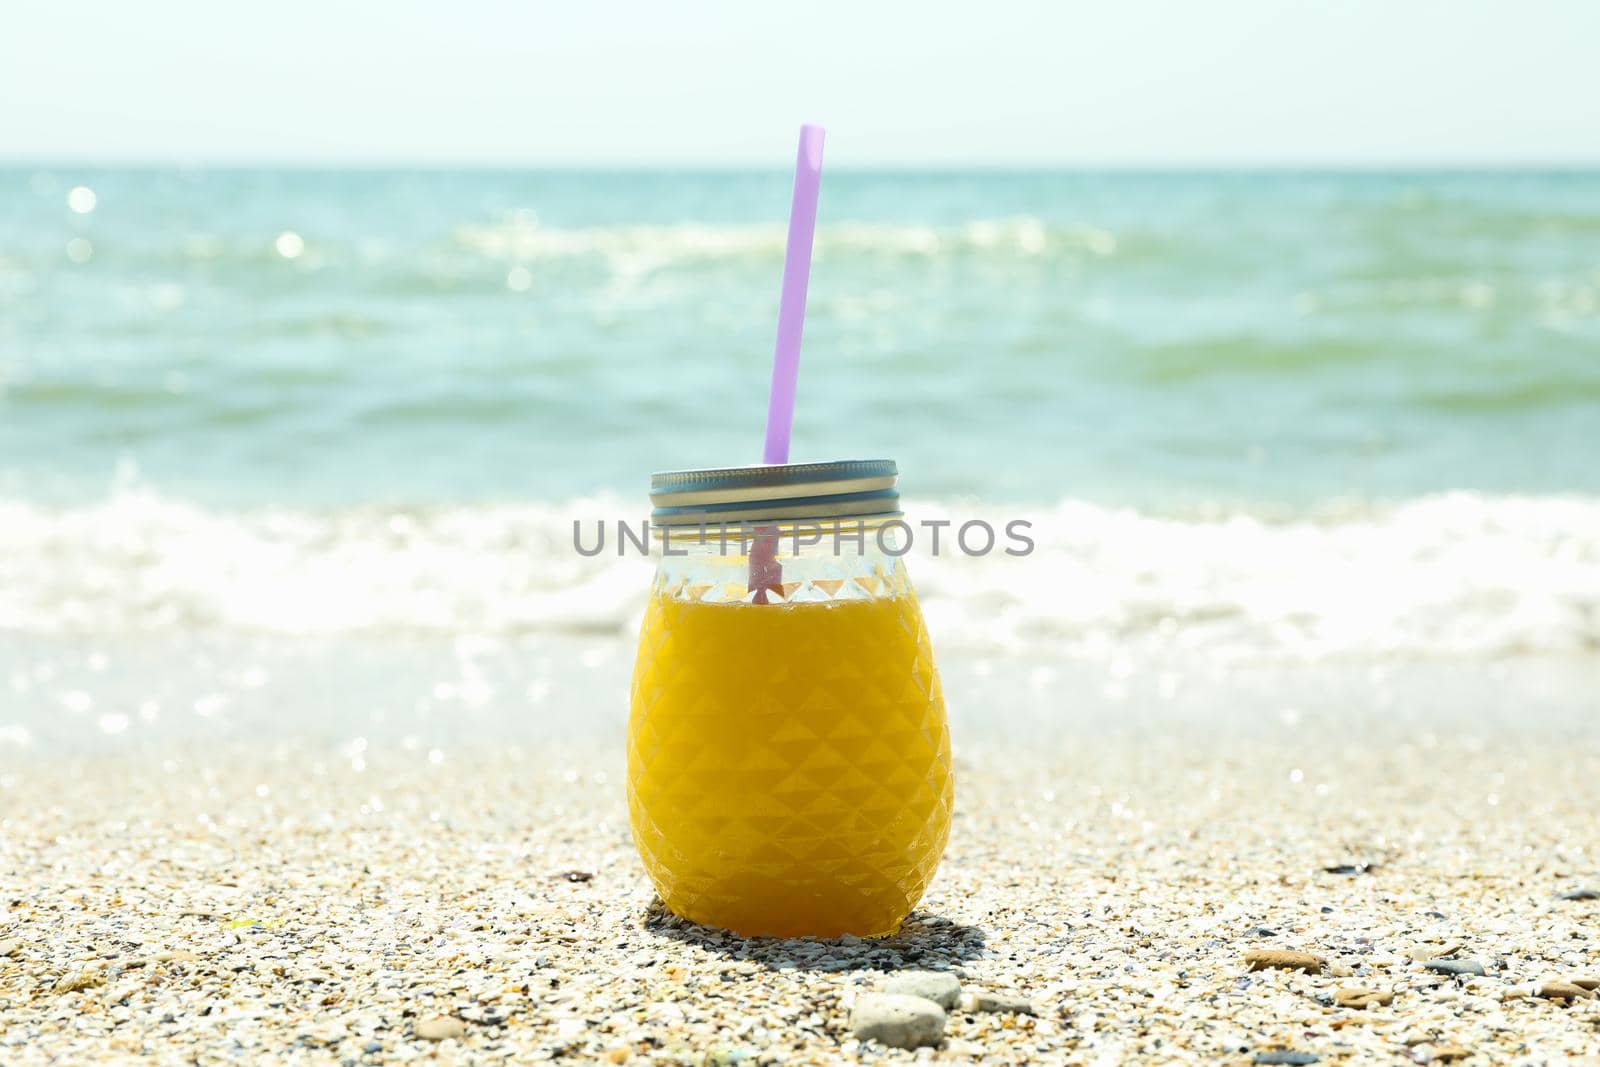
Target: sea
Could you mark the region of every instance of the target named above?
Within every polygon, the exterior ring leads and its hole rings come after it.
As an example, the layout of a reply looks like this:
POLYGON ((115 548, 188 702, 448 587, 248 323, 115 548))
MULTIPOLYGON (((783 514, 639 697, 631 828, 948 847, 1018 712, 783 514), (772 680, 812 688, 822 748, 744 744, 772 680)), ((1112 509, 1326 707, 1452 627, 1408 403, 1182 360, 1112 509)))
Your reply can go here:
MULTIPOLYGON (((573 524, 643 520, 652 470, 755 463, 761 448, 790 190, 784 171, 243 169, 13 165, 0 170, 0 759, 43 745, 268 735, 292 721, 348 745, 371 734, 411 741, 448 731, 559 733, 625 717, 626 675, 651 561, 573 551, 573 524)), ((1026 556, 912 553, 907 559, 969 730, 1017 733, 1072 715, 1111 722, 1213 682, 1183 714, 1302 716, 1304 678, 1360 678, 1368 707, 1397 672, 1432 679, 1409 689, 1502 708, 1536 698, 1592 714, 1600 650, 1600 171, 1382 172, 841 171, 823 176, 792 458, 895 458, 909 518, 1029 522, 1036 547, 1026 556), (1511 675, 1524 679, 1505 700, 1484 697, 1511 675)))

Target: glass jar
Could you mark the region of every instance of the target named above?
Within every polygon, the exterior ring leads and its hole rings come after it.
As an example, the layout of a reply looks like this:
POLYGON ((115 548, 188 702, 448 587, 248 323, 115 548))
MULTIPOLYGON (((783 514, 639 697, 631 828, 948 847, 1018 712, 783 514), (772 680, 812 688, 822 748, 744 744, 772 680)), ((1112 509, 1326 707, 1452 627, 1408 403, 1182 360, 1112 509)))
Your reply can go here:
POLYGON ((643 622, 632 683, 628 762, 628 798, 633 836, 647 871, 667 908, 689 920, 750 936, 884 936, 895 932, 926 890, 948 839, 953 798, 951 757, 945 707, 922 614, 902 560, 907 529, 899 519, 896 464, 883 460, 670 472, 651 479, 658 566, 643 622))

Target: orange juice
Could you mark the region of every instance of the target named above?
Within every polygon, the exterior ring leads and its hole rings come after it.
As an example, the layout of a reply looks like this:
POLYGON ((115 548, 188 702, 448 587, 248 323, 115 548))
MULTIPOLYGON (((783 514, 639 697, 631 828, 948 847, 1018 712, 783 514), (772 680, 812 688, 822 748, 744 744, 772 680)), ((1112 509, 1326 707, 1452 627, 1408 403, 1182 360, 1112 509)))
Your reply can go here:
POLYGON ((875 598, 772 604, 705 602, 678 598, 658 584, 646 610, 632 685, 629 736, 628 796, 633 834, 648 874, 669 910, 694 921, 750 935, 876 936, 894 932, 925 892, 949 835, 953 790, 945 707, 921 611, 909 587, 875 598))

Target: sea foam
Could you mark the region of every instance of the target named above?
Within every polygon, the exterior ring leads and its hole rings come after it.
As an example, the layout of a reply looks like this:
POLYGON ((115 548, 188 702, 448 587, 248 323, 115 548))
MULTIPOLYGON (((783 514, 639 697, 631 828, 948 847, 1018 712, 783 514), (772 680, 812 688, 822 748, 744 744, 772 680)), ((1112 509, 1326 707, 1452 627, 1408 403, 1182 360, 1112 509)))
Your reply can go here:
MULTIPOLYGON (((1593 653, 1600 645, 1600 498, 1576 496, 1515 497, 1459 492, 1289 518, 1246 514, 1164 516, 1074 500, 1040 508, 971 509, 929 500, 907 504, 909 521, 984 518, 1000 528, 1013 517, 1032 522, 1033 553, 971 557, 952 550, 948 530, 937 556, 921 533, 907 559, 939 647, 980 653, 1104 658, 1166 651, 1238 659, 1309 660, 1593 653)), ((616 498, 405 508, 216 510, 134 486, 85 507, 61 508, 0 499, 0 632, 42 635, 105 634, 206 628, 307 638, 362 633, 480 634, 571 633, 630 634, 637 622, 653 563, 637 554, 584 557, 573 548, 573 523, 641 519, 616 498)))

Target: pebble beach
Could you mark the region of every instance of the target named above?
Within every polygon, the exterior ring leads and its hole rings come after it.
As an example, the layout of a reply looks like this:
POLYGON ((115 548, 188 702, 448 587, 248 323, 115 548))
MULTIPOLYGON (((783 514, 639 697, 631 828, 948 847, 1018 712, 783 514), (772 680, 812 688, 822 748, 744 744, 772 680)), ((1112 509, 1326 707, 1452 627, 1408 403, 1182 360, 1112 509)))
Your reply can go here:
POLYGON ((956 827, 937 880, 901 933, 882 941, 748 939, 696 927, 661 911, 630 843, 617 751, 584 743, 330 749, 290 741, 149 755, 98 752, 5 763, 0 866, 6 873, 0 932, 0 1060, 10 1065, 129 1062, 188 1063, 560 1062, 662 1064, 921 1062, 1105 1064, 1126 1063, 1600 1064, 1600 747, 1579 722, 1542 730, 1433 733, 1402 717, 1356 714, 1284 737, 1184 725, 1063 734, 1032 750, 958 740, 956 827), (874 1037, 872 1013, 906 1001, 938 1029, 927 1046, 903 1050, 874 1037))

